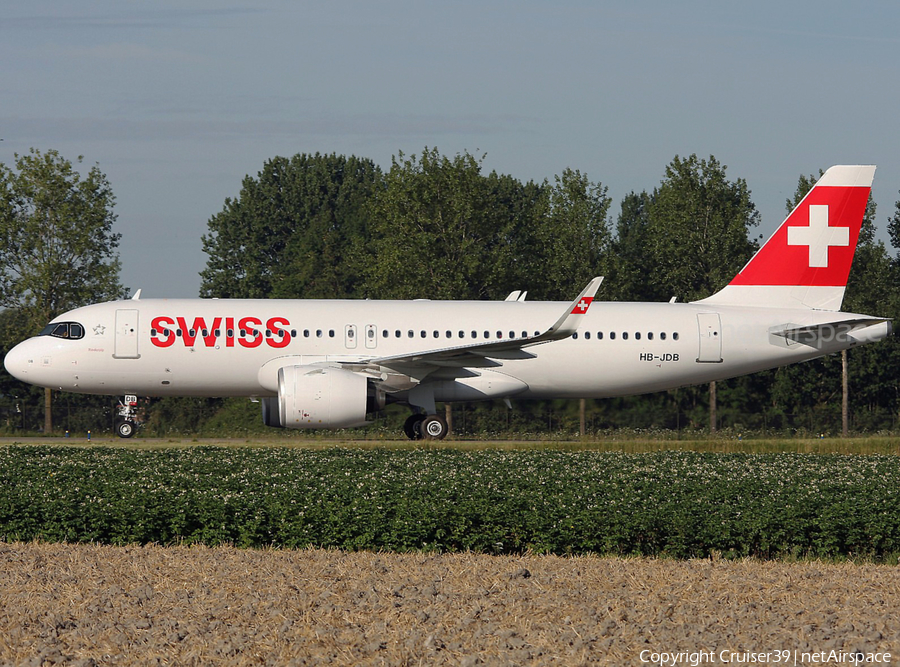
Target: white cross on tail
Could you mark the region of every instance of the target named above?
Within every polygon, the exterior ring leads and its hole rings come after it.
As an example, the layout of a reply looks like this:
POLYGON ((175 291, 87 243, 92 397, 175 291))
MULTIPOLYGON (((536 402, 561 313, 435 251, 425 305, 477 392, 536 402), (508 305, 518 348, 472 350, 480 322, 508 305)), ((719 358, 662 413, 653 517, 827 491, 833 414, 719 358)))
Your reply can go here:
POLYGON ((787 231, 788 235, 787 241, 788 245, 805 245, 809 247, 809 268, 824 268, 828 266, 828 251, 831 246, 850 246, 850 230, 846 227, 829 227, 828 222, 828 205, 809 205, 809 227, 789 227, 787 231))

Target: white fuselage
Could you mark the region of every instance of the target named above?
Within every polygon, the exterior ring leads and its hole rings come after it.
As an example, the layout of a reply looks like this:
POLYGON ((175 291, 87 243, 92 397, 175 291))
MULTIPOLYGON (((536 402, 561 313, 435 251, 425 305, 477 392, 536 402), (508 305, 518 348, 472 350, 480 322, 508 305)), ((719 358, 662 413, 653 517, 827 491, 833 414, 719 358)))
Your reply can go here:
MULTIPOLYGON (((552 324, 566 304, 561 302, 148 299, 105 303, 75 309, 54 321, 80 323, 84 333, 82 338, 32 337, 12 349, 4 363, 15 377, 34 384, 72 392, 150 396, 276 396, 278 367, 376 359, 538 334, 552 324)), ((849 335, 819 338, 813 346, 777 335, 777 331, 866 317, 826 311, 691 304, 594 302, 575 336, 524 348, 535 358, 496 360, 491 368, 473 369, 475 380, 431 372, 435 401, 514 396, 525 398, 598 398, 651 392, 736 376, 807 359, 885 337, 891 329, 882 319, 850 331, 849 335), (478 390, 474 394, 459 390, 467 382, 478 390)))

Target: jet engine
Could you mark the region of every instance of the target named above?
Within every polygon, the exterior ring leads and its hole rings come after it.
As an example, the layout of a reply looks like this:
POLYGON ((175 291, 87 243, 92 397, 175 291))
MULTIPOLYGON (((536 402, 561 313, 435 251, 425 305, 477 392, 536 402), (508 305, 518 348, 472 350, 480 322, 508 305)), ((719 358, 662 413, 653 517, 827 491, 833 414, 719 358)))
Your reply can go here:
POLYGON ((338 368, 307 366, 288 366, 278 370, 278 396, 262 400, 263 421, 268 426, 299 429, 326 428, 346 428, 366 425, 366 412, 380 409, 384 404, 384 393, 376 388, 370 388, 366 376, 338 368))

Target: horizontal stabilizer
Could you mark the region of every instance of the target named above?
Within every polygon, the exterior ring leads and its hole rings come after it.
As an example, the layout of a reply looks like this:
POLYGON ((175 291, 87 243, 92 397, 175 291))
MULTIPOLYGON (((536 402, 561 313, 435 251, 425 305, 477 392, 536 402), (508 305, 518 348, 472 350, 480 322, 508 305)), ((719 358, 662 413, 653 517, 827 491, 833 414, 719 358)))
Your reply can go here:
POLYGON ((862 317, 805 326, 788 324, 770 330, 771 335, 785 339, 789 345, 796 344, 801 344, 820 349, 831 344, 838 343, 843 345, 881 340, 892 334, 892 325, 889 319, 881 318, 862 317))

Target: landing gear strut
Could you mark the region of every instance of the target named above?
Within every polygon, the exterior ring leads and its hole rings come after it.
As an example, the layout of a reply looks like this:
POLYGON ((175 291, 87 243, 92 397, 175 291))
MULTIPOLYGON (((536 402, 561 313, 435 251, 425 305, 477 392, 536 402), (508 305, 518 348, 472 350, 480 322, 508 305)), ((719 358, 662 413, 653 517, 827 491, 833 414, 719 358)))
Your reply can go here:
POLYGON ((117 410, 118 419, 116 425, 116 432, 120 438, 129 438, 133 436, 136 429, 137 396, 133 395, 126 395, 123 401, 120 401, 117 410))
POLYGON ((445 438, 448 432, 448 426, 445 420, 441 417, 437 415, 425 415, 417 413, 410 416, 406 421, 404 425, 404 431, 408 438, 412 440, 440 440, 445 438))

